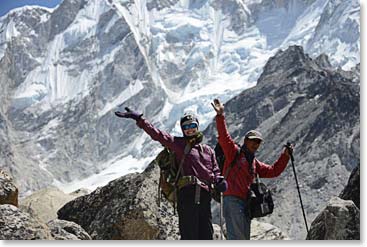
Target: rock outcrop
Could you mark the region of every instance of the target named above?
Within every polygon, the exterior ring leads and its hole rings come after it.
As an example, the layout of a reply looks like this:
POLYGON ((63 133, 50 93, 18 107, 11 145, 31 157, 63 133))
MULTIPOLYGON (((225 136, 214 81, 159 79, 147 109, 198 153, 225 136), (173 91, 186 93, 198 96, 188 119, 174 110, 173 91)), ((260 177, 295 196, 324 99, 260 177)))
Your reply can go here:
POLYGON ((55 220, 50 221, 46 224, 49 219, 55 218, 57 209, 66 201, 73 199, 83 192, 78 192, 67 195, 54 188, 48 190, 44 190, 28 197, 18 209, 18 189, 13 183, 11 177, 4 172, 0 170, 0 240, 7 240, 87 240, 91 239, 87 232, 74 222, 55 220))
POLYGON ((123 239, 127 240, 140 239, 169 239, 167 240, 179 239, 178 228, 178 217, 174 214, 173 207, 163 198, 159 208, 157 202, 159 168, 153 161, 143 173, 136 173, 127 175, 111 182, 107 185, 96 190, 90 194, 78 198, 68 203, 58 211, 58 217, 61 219, 75 222, 81 226, 90 234, 93 239, 123 239))
POLYGON ((352 172, 346 186, 340 195, 331 199, 326 207, 316 218, 311 225, 307 239, 319 240, 323 239, 336 240, 359 240, 360 238, 360 186, 360 164, 352 172))
POLYGON ((16 207, 9 204, 0 205, 0 239, 5 240, 52 240, 53 238, 48 227, 44 224, 40 222, 36 219, 32 217, 27 213, 22 212, 16 207))
POLYGON ((59 220, 55 220, 51 221, 46 224, 42 223, 38 219, 33 217, 29 214, 10 204, 0 205, 0 239, 3 240, 90 240, 91 238, 87 232, 74 222, 71 222, 59 220))
POLYGON ((17 207, 18 205, 18 189, 14 183, 13 178, 4 171, 0 169, 0 205, 3 204, 11 204, 17 207))
POLYGON ((329 202, 325 209, 318 215, 311 225, 307 239, 310 240, 360 240, 360 212, 354 203, 350 200, 344 200, 337 197, 333 197, 329 202))

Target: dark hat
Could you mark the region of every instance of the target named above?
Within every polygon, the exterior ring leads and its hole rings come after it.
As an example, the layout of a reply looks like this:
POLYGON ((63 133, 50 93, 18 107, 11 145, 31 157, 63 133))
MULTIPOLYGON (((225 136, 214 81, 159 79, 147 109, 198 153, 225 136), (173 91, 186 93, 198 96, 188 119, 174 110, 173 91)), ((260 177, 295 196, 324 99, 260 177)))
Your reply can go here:
POLYGON ((245 139, 257 139, 263 141, 263 139, 261 133, 255 130, 252 130, 248 131, 245 135, 245 139))
POLYGON ((180 122, 180 126, 187 125, 185 124, 196 123, 199 127, 199 122, 197 118, 194 114, 190 113, 185 113, 183 117, 181 117, 180 122))

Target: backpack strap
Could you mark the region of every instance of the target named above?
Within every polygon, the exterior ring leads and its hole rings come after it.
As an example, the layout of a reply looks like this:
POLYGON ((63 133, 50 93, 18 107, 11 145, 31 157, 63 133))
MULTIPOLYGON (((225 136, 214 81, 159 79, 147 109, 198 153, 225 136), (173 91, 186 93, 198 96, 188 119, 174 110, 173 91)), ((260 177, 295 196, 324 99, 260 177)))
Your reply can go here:
POLYGON ((182 156, 179 166, 179 168, 176 175, 175 182, 175 186, 177 186, 178 181, 179 177, 182 172, 183 164, 187 155, 191 150, 192 147, 190 143, 188 142, 185 147, 183 156, 182 156))
POLYGON ((179 177, 182 172, 183 164, 188 153, 191 151, 192 145, 190 142, 187 142, 184 149, 184 153, 181 159, 179 166, 179 168, 176 175, 174 186, 175 187, 174 194, 176 198, 175 198, 176 200, 174 200, 174 215, 175 213, 176 207, 175 203, 176 203, 178 196, 178 192, 177 187, 178 189, 178 183, 179 177))
POLYGON ((230 164, 229 168, 227 169, 225 175, 224 174, 224 179, 227 179, 228 176, 230 171, 234 166, 237 160, 237 158, 238 158, 241 151, 242 150, 238 149, 234 158, 230 164))

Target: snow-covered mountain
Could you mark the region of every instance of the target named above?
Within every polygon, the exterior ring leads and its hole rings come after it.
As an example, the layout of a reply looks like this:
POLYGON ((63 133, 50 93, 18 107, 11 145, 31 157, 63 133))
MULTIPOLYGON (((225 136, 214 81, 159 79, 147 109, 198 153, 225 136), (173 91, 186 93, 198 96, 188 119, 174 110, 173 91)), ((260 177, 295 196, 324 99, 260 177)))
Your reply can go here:
POLYGON ((185 110, 195 111, 199 116, 202 130, 210 123, 214 114, 209 101, 218 96, 225 102, 250 87, 254 86, 267 60, 279 49, 295 44, 303 45, 306 53, 313 57, 325 52, 329 57, 332 65, 348 69, 359 63, 360 46, 359 39, 359 1, 321 0, 291 0, 287 1, 243 0, 65 0, 54 9, 27 7, 14 10, 0 19, 0 86, 1 92, 0 119, 0 167, 10 171, 19 183, 22 195, 54 183, 68 191, 83 185, 92 189, 128 172, 141 171, 153 158, 161 148, 159 144, 151 141, 132 121, 117 119, 112 112, 121 105, 128 106, 141 112, 157 126, 179 136, 180 130, 177 121, 185 110))

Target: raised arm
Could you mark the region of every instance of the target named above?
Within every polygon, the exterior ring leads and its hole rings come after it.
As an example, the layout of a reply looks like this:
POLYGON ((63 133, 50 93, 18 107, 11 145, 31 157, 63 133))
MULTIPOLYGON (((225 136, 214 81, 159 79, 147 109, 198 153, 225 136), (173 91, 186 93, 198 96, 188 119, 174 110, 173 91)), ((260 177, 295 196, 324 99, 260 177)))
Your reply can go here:
POLYGON ((224 107, 222 103, 217 99, 216 100, 215 98, 214 103, 211 103, 213 107, 217 114, 216 119, 216 123, 218 134, 218 141, 222 149, 226 159, 232 160, 235 156, 238 148, 236 144, 232 139, 227 129, 226 123, 225 122, 224 111, 224 107))

